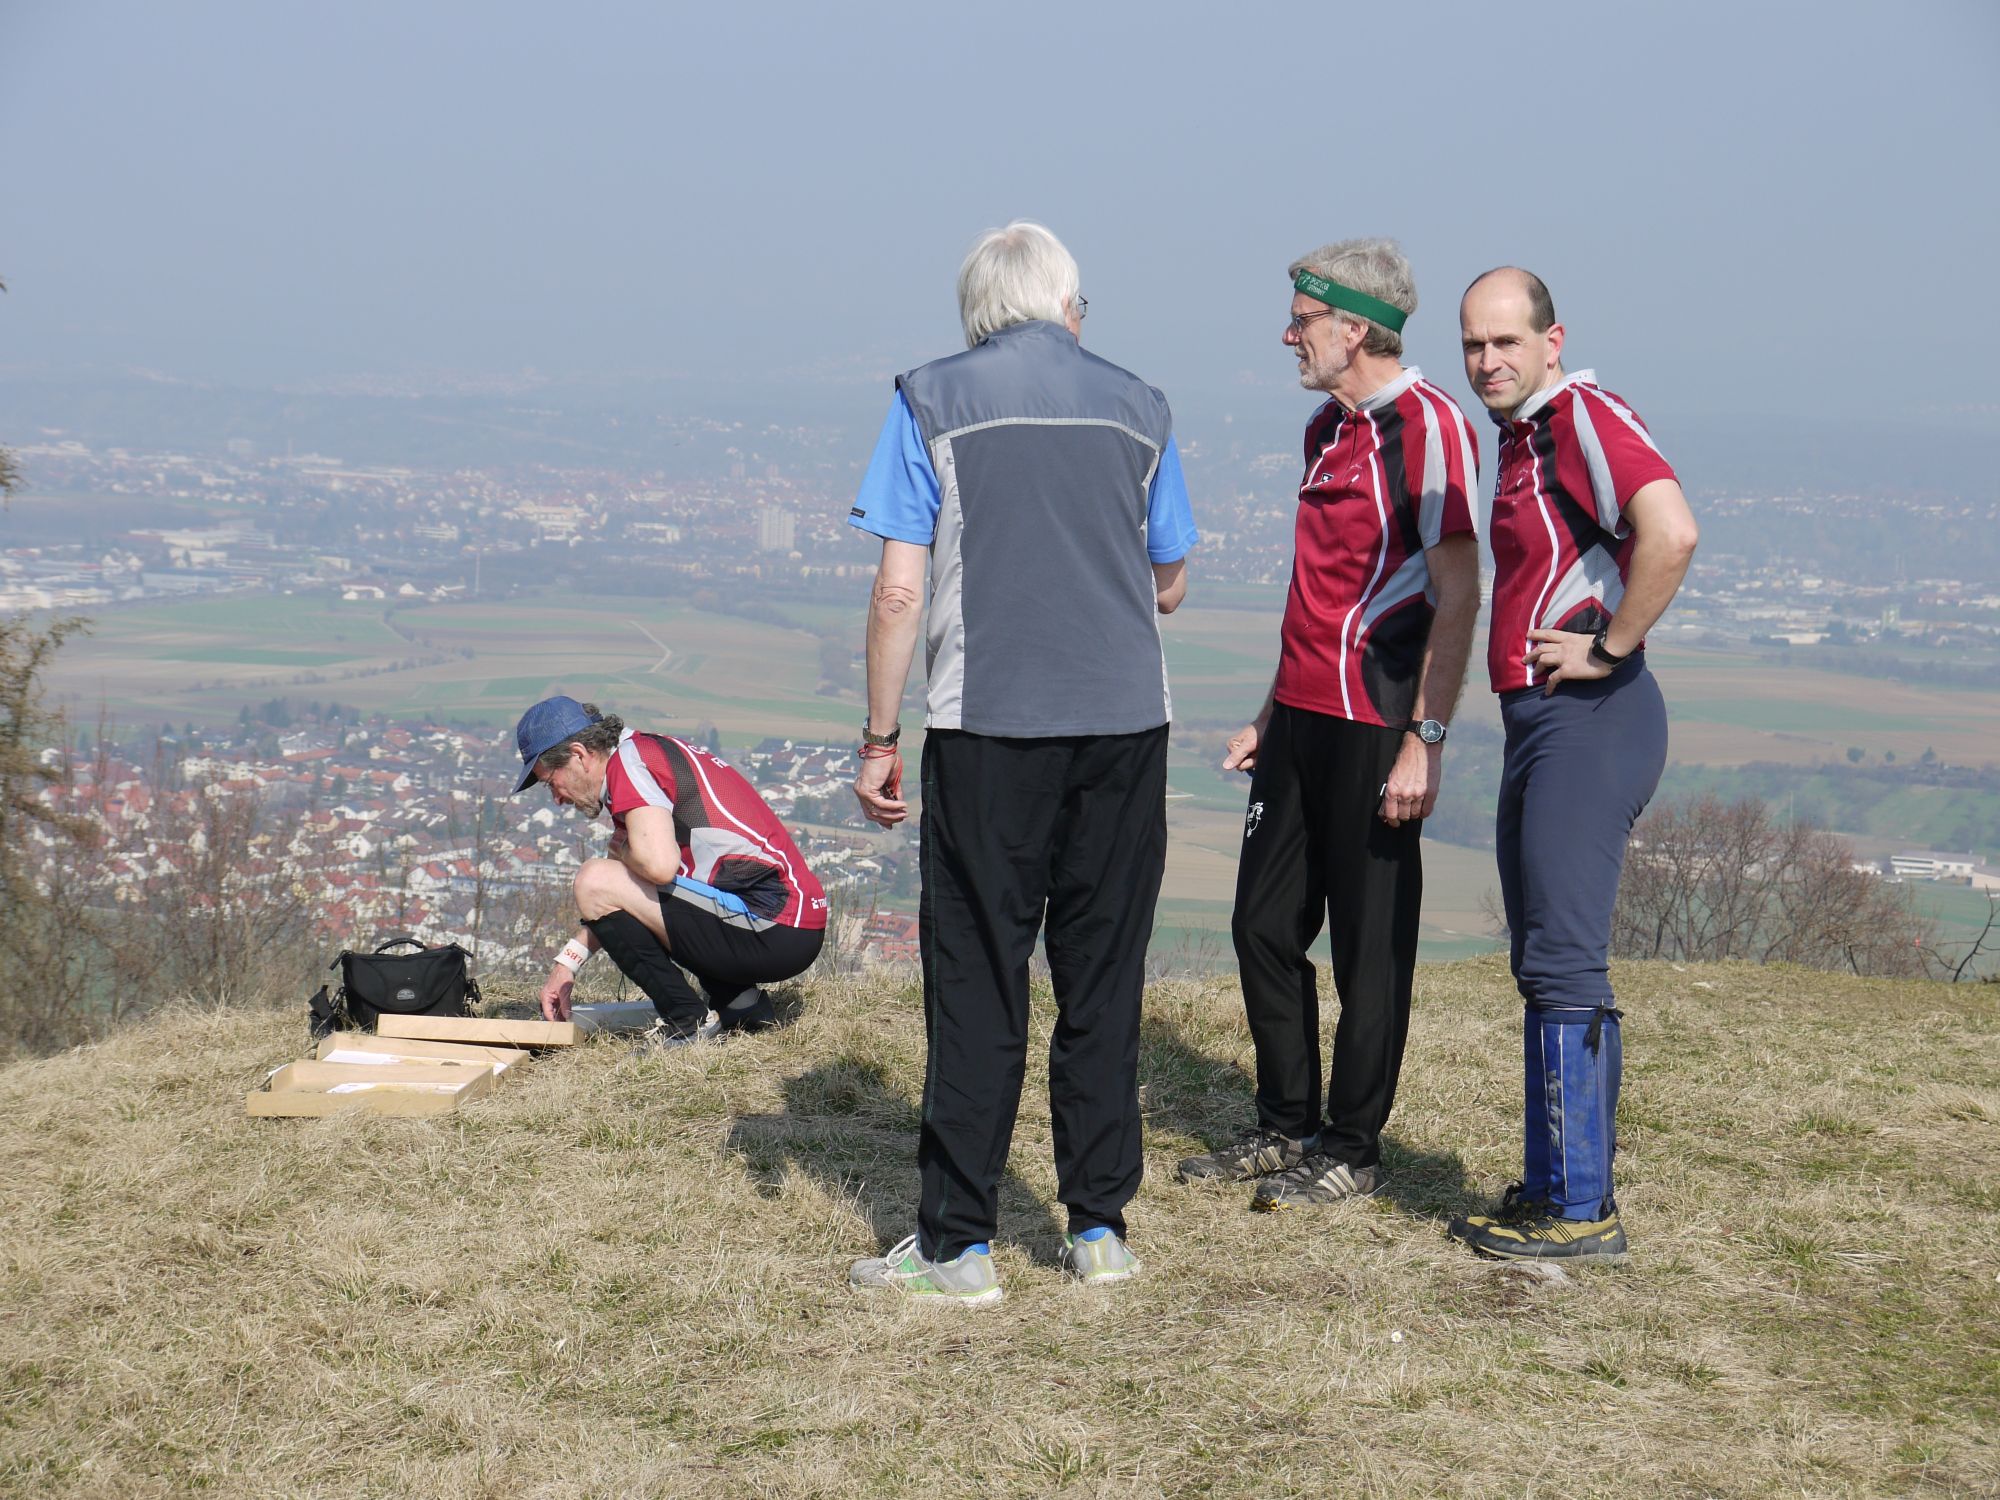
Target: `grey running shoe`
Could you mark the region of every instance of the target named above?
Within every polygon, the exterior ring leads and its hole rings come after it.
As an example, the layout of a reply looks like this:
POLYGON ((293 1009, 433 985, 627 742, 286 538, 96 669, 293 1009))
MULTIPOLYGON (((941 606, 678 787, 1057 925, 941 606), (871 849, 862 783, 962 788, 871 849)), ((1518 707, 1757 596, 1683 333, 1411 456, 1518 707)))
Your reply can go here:
POLYGON ((718 1026, 711 1012, 709 1018, 693 1029, 677 1028, 662 1020, 657 1022, 641 1036, 629 1050, 629 1056, 636 1058, 647 1058, 678 1050, 718 1035, 718 1026))
POLYGON ((1120 1236, 1107 1227, 1100 1226, 1078 1235, 1065 1235, 1065 1246, 1060 1258, 1063 1269, 1084 1284, 1103 1284, 1130 1280, 1143 1270, 1143 1262, 1133 1255, 1120 1236))
POLYGON ((1294 1139, 1274 1130, 1253 1128, 1229 1143, 1209 1153, 1184 1159, 1179 1165, 1176 1176, 1181 1181, 1245 1181, 1293 1167, 1318 1148, 1318 1134, 1302 1139, 1294 1139))
POLYGON ((1383 1179, 1379 1167, 1355 1167, 1322 1153, 1313 1153, 1291 1168, 1264 1179, 1258 1186, 1250 1207, 1260 1211, 1283 1211, 1303 1206, 1331 1204, 1347 1198, 1369 1196, 1376 1192, 1383 1179))
POLYGON ((923 1257, 914 1234, 890 1249, 884 1256, 855 1261, 850 1270, 850 1285, 858 1290, 889 1290, 926 1305, 968 1307, 995 1304, 1005 1296, 995 1273, 988 1245, 976 1244, 951 1261, 933 1262, 923 1257))
POLYGON ((752 986, 744 989, 733 998, 718 1007, 715 1012, 721 1032, 755 1032, 769 1029, 777 1025, 777 1016, 772 1000, 763 989, 752 986))

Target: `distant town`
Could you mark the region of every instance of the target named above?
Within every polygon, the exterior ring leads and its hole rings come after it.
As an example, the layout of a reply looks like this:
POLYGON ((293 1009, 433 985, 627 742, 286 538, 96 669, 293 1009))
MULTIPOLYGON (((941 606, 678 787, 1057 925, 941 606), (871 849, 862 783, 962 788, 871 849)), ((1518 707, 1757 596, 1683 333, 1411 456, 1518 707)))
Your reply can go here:
MULTIPOLYGON (((0 610, 101 610, 144 601, 238 591, 322 592, 348 601, 448 601, 546 586, 553 572, 587 574, 601 587, 673 578, 811 592, 824 586, 852 599, 853 579, 873 572, 869 542, 846 525, 849 493, 736 447, 723 482, 529 466, 439 471, 351 463, 319 454, 260 455, 248 440, 232 440, 221 454, 144 453, 49 434, 17 448, 30 496, 127 497, 177 505, 189 520, 107 531, 79 515, 76 540, 0 551, 0 610)), ((1676 603, 1673 628, 1743 642, 1803 646, 1893 643, 1921 649, 1990 651, 2000 643, 2000 586, 1983 562, 2000 527, 2000 501, 1904 497, 1704 495, 1699 505, 1707 537, 1696 572, 1676 603), (1927 545, 1922 533, 1983 538, 1984 552, 1927 545), (1831 538, 1850 559, 1836 572, 1814 538, 1831 538)), ((1217 459, 1188 442, 1190 471, 1198 477, 1202 580, 1279 587, 1290 574, 1292 452, 1217 459)))
MULTIPOLYGON (((66 758, 51 749, 43 762, 58 778, 41 794, 53 811, 89 821, 101 838, 91 875, 106 902, 137 899, 146 887, 179 883, 216 834, 215 805, 238 803, 246 848, 231 870, 231 884, 244 893, 310 887, 321 932, 335 936, 420 928, 437 941, 459 941, 493 964, 531 964, 573 921, 564 904, 579 862, 603 851, 608 830, 532 792, 512 797, 512 734, 361 718, 329 704, 280 726, 247 714, 236 730, 187 740, 163 736, 153 764, 142 764, 114 745, 66 758)), ((855 753, 849 746, 767 739, 740 758, 740 767, 788 824, 830 896, 843 947, 863 958, 894 962, 915 957, 914 835, 869 828, 854 814, 851 827, 799 821, 798 813, 851 808, 855 753)), ((45 830, 38 835, 47 860, 75 859, 67 841, 45 830)), ((273 717, 294 718, 275 704, 273 717)))

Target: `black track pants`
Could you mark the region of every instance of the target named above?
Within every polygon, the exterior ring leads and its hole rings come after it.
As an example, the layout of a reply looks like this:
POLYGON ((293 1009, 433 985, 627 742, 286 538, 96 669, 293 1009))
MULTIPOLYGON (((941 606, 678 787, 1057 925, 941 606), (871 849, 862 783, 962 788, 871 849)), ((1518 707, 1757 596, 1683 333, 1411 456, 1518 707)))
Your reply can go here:
POLYGON ((1048 1058, 1057 1184, 1073 1233, 1102 1225, 1124 1233, 1123 1209, 1138 1189, 1142 1168, 1137 1066, 1144 965, 1165 858, 1166 727, 1131 735, 1014 739, 932 730, 923 750, 920 933, 929 1046, 920 1141, 919 1245, 928 1257, 948 1259, 991 1237, 1025 1069, 1029 1009, 1028 964, 1046 913, 1046 949, 1058 1013, 1048 1058))
POLYGON ((1256 1056, 1258 1123, 1297 1138, 1322 1130, 1320 1023, 1316 972, 1306 953, 1327 922, 1335 990, 1340 1001, 1326 1101, 1322 1149, 1352 1166, 1377 1164, 1380 1135, 1392 1107, 1407 1036, 1422 891, 1420 823, 1391 828, 1379 816, 1381 793, 1404 738, 1403 732, 1280 705, 1275 707, 1255 762, 1231 928, 1256 1056))

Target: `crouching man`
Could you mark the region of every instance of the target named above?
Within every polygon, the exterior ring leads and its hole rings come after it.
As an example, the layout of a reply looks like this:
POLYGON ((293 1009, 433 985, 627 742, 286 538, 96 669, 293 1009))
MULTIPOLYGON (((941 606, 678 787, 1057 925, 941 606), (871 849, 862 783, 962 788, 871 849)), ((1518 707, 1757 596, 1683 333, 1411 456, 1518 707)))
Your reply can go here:
POLYGON ((556 801, 593 818, 608 808, 614 825, 607 856, 584 861, 573 884, 582 925, 556 958, 539 995, 547 1019, 568 1020, 575 973, 600 948, 653 1003, 661 1019, 649 1040, 677 1046, 701 1035, 711 1006, 722 1030, 762 1029, 776 1021, 771 1001, 759 986, 797 976, 812 964, 821 949, 828 912, 824 892, 782 824, 743 776, 711 753, 677 738, 636 732, 595 706, 558 695, 533 705, 518 721, 517 744, 525 770, 516 795, 540 781, 556 801))

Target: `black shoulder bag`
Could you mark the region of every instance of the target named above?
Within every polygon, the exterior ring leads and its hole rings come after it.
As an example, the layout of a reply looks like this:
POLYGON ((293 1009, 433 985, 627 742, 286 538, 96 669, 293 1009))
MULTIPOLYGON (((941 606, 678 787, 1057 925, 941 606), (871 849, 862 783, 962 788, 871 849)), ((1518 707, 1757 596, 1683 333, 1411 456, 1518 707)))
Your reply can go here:
POLYGON ((470 977, 467 951, 455 943, 429 948, 411 934, 396 934, 371 953, 343 951, 330 966, 341 969, 341 987, 328 999, 325 986, 310 1001, 313 1036, 324 1036, 341 1025, 373 1032, 381 1014, 465 1016, 481 998, 476 982, 470 977), (395 948, 412 948, 415 952, 390 953, 395 948))

